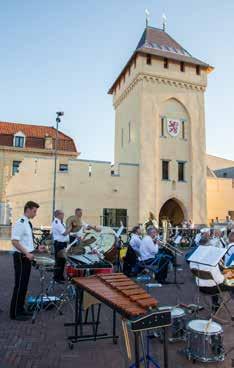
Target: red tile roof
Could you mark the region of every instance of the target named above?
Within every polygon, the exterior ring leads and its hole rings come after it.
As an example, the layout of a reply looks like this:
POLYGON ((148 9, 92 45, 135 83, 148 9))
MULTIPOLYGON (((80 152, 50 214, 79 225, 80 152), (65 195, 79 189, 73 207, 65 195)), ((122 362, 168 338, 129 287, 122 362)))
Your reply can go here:
MULTIPOLYGON (((53 127, 37 125, 26 124, 11 122, 0 122, 0 138, 3 137, 0 141, 0 145, 4 145, 11 146, 13 142, 13 137, 16 133, 21 132, 26 135, 26 147, 33 148, 44 148, 44 140, 46 136, 52 137, 54 142, 56 135, 56 129, 53 127)), ((63 151, 67 151, 77 153, 77 150, 73 139, 60 131, 58 133, 59 142, 58 140, 58 149, 63 151)))

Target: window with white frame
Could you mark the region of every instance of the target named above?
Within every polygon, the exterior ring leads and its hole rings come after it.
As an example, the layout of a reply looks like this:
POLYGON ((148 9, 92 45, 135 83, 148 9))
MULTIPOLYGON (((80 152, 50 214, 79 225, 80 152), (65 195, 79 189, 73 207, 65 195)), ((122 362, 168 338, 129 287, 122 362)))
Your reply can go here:
POLYGON ((14 135, 14 139, 13 143, 14 147, 23 148, 25 147, 25 138, 26 138, 24 134, 25 133, 19 132, 14 135))

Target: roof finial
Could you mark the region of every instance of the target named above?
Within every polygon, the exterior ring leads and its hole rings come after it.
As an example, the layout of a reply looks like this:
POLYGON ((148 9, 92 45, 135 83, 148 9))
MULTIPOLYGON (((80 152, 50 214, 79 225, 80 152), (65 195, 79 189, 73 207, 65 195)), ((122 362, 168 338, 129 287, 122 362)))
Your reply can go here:
POLYGON ((148 9, 145 9, 146 22, 146 26, 147 28, 149 24, 150 14, 150 13, 148 9))
POLYGON ((166 15, 163 13, 162 17, 163 25, 163 31, 165 32, 166 31, 167 19, 166 15))

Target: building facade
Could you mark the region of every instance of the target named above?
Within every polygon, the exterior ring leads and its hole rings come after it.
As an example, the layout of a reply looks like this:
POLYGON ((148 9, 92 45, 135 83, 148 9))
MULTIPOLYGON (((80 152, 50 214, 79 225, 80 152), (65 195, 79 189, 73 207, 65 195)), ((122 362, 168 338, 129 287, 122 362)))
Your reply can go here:
MULTIPOLYGON (((9 180, 19 172, 20 165, 25 158, 33 157, 36 166, 37 160, 41 157, 53 157, 55 146, 56 130, 52 127, 6 122, 0 122, 0 224, 7 224, 9 221, 9 207, 6 202, 6 188, 9 180)), ((73 139, 60 132, 58 134, 58 171, 66 171, 69 159, 77 157, 79 153, 77 151, 73 139)))
MULTIPOLYGON (((68 165, 69 169, 65 172, 58 172, 56 206, 64 210, 67 217, 71 215, 76 207, 83 207, 87 221, 97 224, 118 226, 121 219, 130 227, 139 222, 144 222, 151 210, 158 219, 167 218, 175 225, 190 219, 196 224, 205 224, 215 217, 223 218, 234 209, 234 187, 232 179, 217 178, 213 170, 219 168, 232 166, 231 161, 206 155, 205 138, 205 108, 204 95, 207 85, 207 75, 213 70, 211 66, 195 58, 163 30, 147 26, 133 54, 108 92, 113 95, 113 103, 115 110, 115 162, 113 167, 109 162, 98 162, 94 160, 69 160, 68 165)), ((19 216, 25 201, 36 198, 40 202, 41 207, 36 220, 38 224, 49 224, 51 220, 51 211, 53 160, 49 158, 40 158, 35 169, 35 158, 26 158, 21 165, 19 173, 9 181, 7 188, 7 199, 13 210, 13 218, 19 216), (30 193, 26 182, 30 176, 30 193)))

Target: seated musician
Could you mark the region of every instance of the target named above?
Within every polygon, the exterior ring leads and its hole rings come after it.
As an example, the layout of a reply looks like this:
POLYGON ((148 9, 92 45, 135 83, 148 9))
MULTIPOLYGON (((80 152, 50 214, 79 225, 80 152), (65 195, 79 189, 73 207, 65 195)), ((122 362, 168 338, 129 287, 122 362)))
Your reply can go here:
POLYGON ((230 232, 229 235, 228 239, 229 241, 227 251, 225 258, 225 265, 229 267, 230 267, 231 264, 234 263, 234 232, 230 232))
POLYGON ((77 239, 77 235, 81 235, 82 231, 86 230, 90 230, 92 229, 96 231, 100 231, 100 229, 98 227, 89 225, 84 222, 82 218, 83 212, 81 208, 76 208, 75 210, 75 214, 69 217, 66 221, 66 226, 69 227, 71 226, 71 232, 70 239, 70 243, 77 239))
POLYGON ((67 247, 69 240, 69 234, 72 228, 71 224, 70 226, 66 228, 63 222, 64 217, 64 213, 60 210, 56 210, 55 212, 55 216, 52 225, 52 234, 54 242, 55 257, 55 261, 54 280, 59 283, 63 283, 65 281, 64 276, 64 269, 66 261, 64 253, 64 249, 67 247))
POLYGON ((129 235, 129 239, 128 243, 129 243, 127 250, 126 256, 124 257, 123 264, 123 272, 128 276, 132 276, 137 274, 139 270, 138 264, 138 259, 140 255, 139 251, 142 239, 141 238, 141 227, 138 225, 133 227, 129 235))
POLYGON ((220 248, 225 248, 226 246, 226 244, 223 238, 223 231, 222 231, 219 229, 215 229, 214 232, 213 236, 210 240, 210 245, 220 248))
MULTIPOLYGON (((230 277, 230 273, 225 274, 225 277, 223 274, 218 264, 216 267, 212 266, 194 263, 195 262, 190 262, 190 269, 198 269, 201 271, 207 271, 211 273, 213 280, 210 279, 208 280, 197 278, 196 277, 196 282, 199 287, 200 291, 211 295, 212 299, 212 310, 217 311, 219 307, 219 296, 214 294, 218 294, 218 290, 217 285, 219 286, 222 291, 227 291, 231 289, 228 286, 224 284, 225 278, 226 278, 230 277)), ((199 247, 203 247, 210 246, 209 239, 209 237, 203 237, 200 242, 200 243, 199 247)))
MULTIPOLYGON (((156 257, 159 253, 159 245, 158 247, 159 235, 158 231, 155 227, 151 226, 150 225, 147 229, 147 236, 146 234, 141 242, 139 251, 140 255, 140 260, 146 265, 150 265, 154 261, 156 257)), ((166 283, 166 281, 168 270, 168 263, 169 265, 168 257, 162 255, 160 258, 158 266, 159 272, 156 276, 159 283, 164 284, 166 283)))

